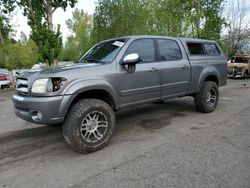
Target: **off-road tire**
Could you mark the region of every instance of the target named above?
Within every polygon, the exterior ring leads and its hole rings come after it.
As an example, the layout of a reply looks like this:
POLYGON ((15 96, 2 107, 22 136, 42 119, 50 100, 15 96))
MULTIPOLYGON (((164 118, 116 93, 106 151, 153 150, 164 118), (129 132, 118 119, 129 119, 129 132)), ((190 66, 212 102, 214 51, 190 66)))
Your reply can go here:
POLYGON ((200 112, 207 113, 214 111, 218 103, 219 97, 219 92, 218 87, 216 83, 211 81, 205 81, 199 92, 194 97, 194 101, 196 109, 200 112), (208 104, 207 100, 208 94, 209 93, 211 89, 216 93, 216 99, 213 105, 212 106, 208 104))
POLYGON ((107 145, 111 139, 112 135, 114 131, 116 122, 114 112, 110 106, 106 102, 96 99, 83 99, 81 100, 80 100, 71 107, 65 121, 63 125, 63 135, 65 139, 66 142, 76 151, 82 153, 90 153, 99 150, 107 145), (81 130, 81 126, 83 119, 87 117, 87 113, 88 114, 97 111, 102 113, 106 116, 108 124, 106 129, 106 133, 100 140, 95 143, 90 143, 86 141, 82 135, 81 130))

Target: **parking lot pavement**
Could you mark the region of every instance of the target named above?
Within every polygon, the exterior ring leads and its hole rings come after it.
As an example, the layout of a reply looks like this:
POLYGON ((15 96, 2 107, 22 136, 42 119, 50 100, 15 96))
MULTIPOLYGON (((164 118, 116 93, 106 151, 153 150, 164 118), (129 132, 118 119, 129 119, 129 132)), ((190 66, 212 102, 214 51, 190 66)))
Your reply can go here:
POLYGON ((227 187, 250 187, 250 79, 244 80, 236 80, 228 80, 228 85, 220 89, 221 93, 220 102, 215 112, 208 114, 203 114, 195 111, 193 100, 189 97, 168 101, 163 104, 150 104, 124 110, 117 113, 117 128, 112 140, 108 146, 97 152, 85 155, 73 152, 64 142, 60 127, 54 128, 33 125, 16 118, 13 112, 10 98, 11 92, 0 92, 0 188, 15 187, 54 187, 125 187, 227 187))

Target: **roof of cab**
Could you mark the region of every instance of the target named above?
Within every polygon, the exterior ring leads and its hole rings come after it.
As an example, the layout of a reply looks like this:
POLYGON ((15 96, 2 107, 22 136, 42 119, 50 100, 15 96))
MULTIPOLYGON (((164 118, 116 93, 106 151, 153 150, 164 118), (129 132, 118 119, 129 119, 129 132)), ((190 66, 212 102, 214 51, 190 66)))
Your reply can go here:
POLYGON ((215 41, 211 40, 199 39, 191 38, 187 38, 171 37, 167 36, 153 35, 132 35, 130 36, 126 36, 114 38, 106 40, 107 41, 113 40, 130 39, 134 39, 151 38, 157 38, 168 39, 179 40, 183 42, 181 43, 192 42, 201 42, 205 43, 203 42, 209 43, 213 42, 217 43, 215 41))
POLYGON ((160 38, 171 39, 178 40, 178 39, 182 41, 183 43, 190 42, 211 42, 209 43, 213 42, 217 42, 213 40, 199 39, 193 38, 189 38, 173 37, 166 36, 154 35, 134 35, 130 36, 126 36, 121 38, 130 38, 134 39, 147 38, 160 38))

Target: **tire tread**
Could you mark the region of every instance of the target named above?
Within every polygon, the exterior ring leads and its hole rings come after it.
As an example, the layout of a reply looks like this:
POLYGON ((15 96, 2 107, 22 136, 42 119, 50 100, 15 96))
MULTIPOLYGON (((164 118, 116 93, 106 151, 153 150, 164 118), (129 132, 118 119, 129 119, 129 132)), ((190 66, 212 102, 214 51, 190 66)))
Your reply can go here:
POLYGON ((205 81, 199 92, 194 96, 195 108, 196 106, 197 111, 205 113, 208 113, 214 111, 215 107, 216 108, 218 101, 219 97, 219 93, 217 84, 215 82, 211 81, 205 81), (216 89, 217 93, 217 101, 214 107, 212 108, 208 107, 206 103, 206 96, 207 98, 206 94, 208 89, 214 87, 216 89))
POLYGON ((69 145, 72 148, 76 151, 82 153, 90 153, 98 150, 104 147, 108 144, 111 139, 111 137, 115 127, 115 117, 114 113, 112 109, 108 104, 103 101, 96 99, 82 99, 75 104, 71 107, 65 121, 63 125, 63 135, 65 139, 65 140, 69 145), (91 146, 91 147, 83 143, 80 139, 80 135, 76 135, 76 125, 75 124, 78 118, 80 118, 81 114, 83 113, 85 109, 88 109, 93 106, 102 106, 104 110, 105 108, 110 114, 111 120, 112 122, 111 129, 108 134, 104 141, 96 146, 91 146))

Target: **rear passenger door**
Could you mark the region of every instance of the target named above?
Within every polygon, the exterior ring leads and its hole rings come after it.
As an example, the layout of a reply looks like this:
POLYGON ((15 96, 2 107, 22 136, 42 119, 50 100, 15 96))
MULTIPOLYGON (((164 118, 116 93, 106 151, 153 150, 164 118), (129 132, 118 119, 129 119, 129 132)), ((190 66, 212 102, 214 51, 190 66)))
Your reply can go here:
POLYGON ((161 98, 165 99, 167 98, 171 98, 177 96, 181 96, 185 95, 189 88, 191 75, 191 69, 190 64, 185 53, 183 53, 184 51, 183 47, 180 43, 179 41, 171 39, 157 39, 158 53, 158 59, 160 63, 161 71, 162 87, 161 94, 161 98))

